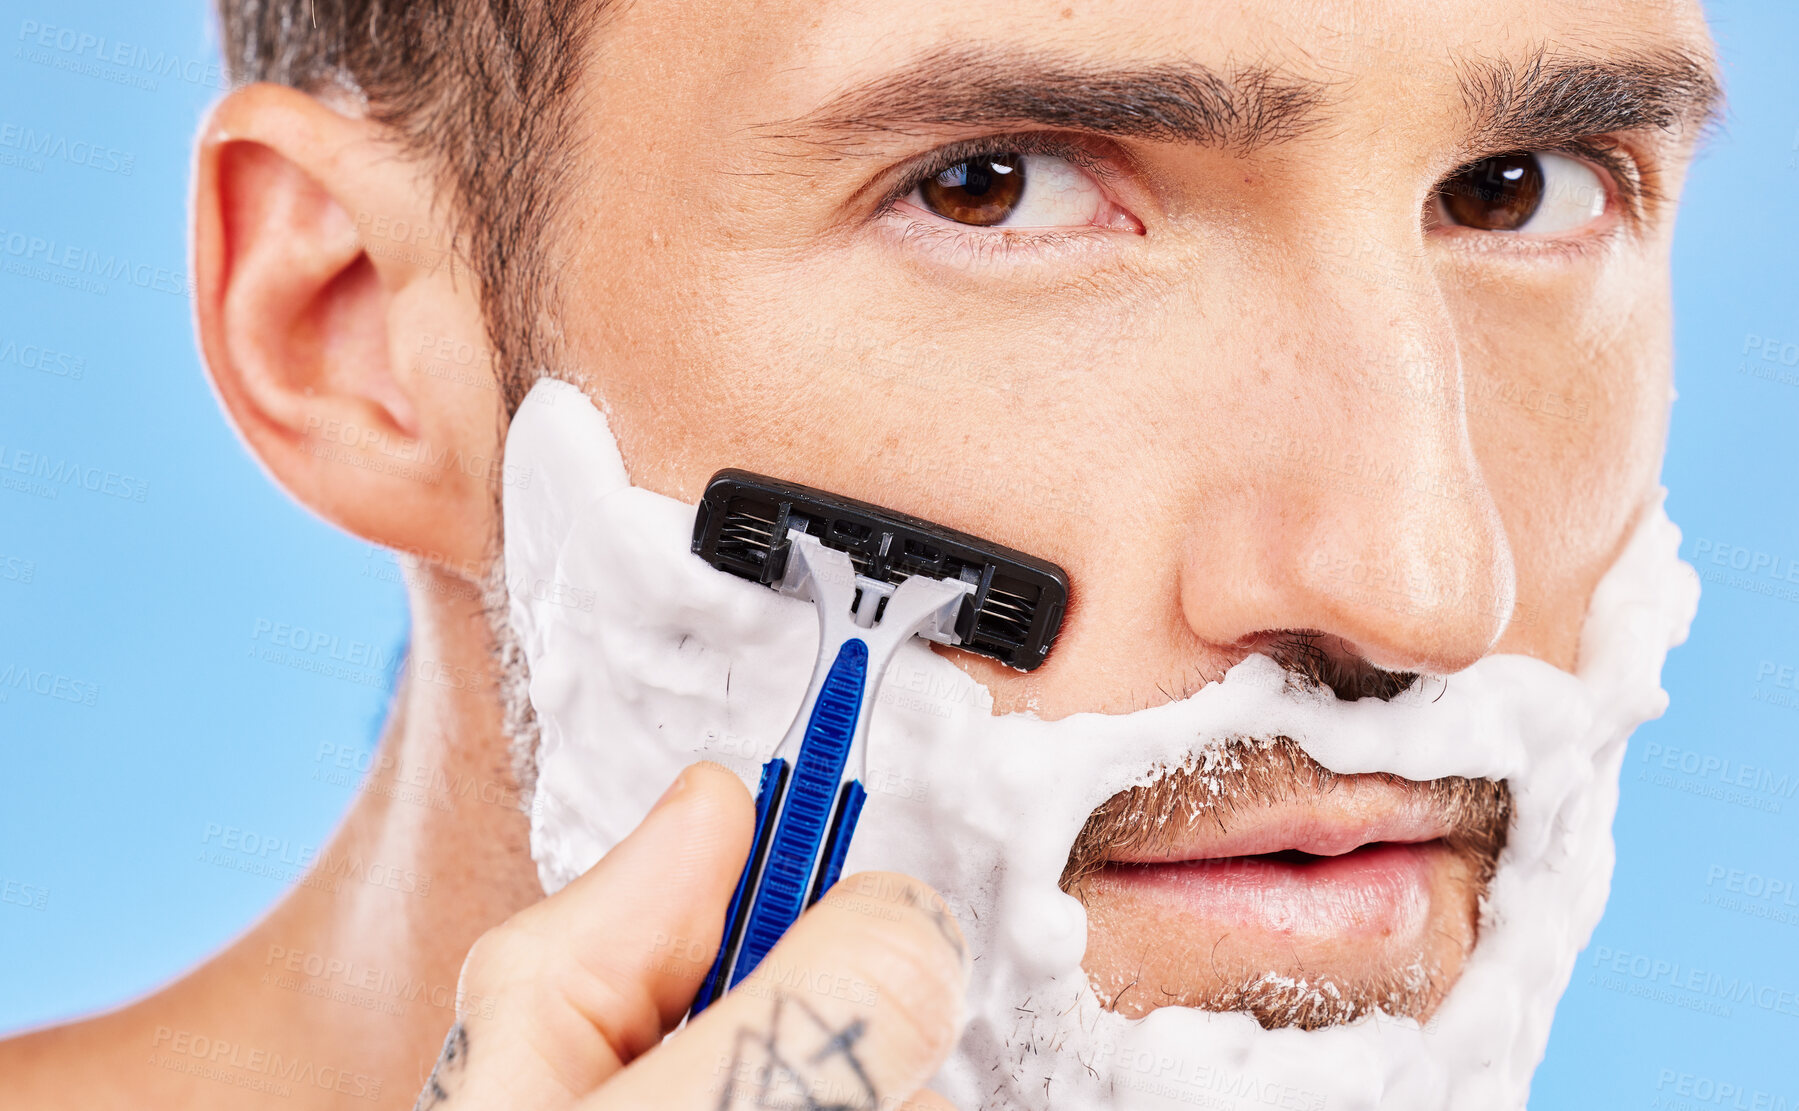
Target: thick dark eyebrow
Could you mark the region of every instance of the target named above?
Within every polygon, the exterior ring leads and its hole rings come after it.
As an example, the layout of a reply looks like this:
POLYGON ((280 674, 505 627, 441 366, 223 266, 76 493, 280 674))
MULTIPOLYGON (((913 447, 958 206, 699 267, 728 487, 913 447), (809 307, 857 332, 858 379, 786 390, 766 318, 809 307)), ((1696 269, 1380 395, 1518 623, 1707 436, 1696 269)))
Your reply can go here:
MULTIPOLYGON (((1321 122, 1332 85, 1263 66, 1223 72, 1189 61, 1113 66, 1039 52, 963 47, 930 51, 899 68, 848 89, 801 117, 755 128, 762 138, 792 141, 822 153, 846 153, 856 142, 882 135, 1016 127, 1078 130, 1121 137, 1226 148, 1246 152, 1299 137, 1321 122)), ((1468 144, 1474 153, 1542 147, 1622 131, 1701 129, 1717 121, 1724 98, 1710 59, 1672 49, 1615 57, 1553 55, 1541 49, 1521 61, 1485 59, 1458 63, 1461 93, 1473 125, 1468 144)))
POLYGON ((1474 145, 1485 150, 1523 150, 1615 132, 1702 130, 1716 121, 1724 103, 1722 89, 1709 60, 1673 50, 1616 58, 1553 55, 1540 51, 1521 64, 1488 60, 1461 64, 1461 91, 1474 121, 1474 145))
POLYGON ((899 69, 847 90, 801 118, 756 129, 766 138, 784 138, 831 148, 878 134, 1025 126, 1086 131, 1128 138, 1228 147, 1244 151, 1295 137, 1317 122, 1326 85, 1255 67, 1222 72, 1188 62, 1108 67, 1037 52, 952 48, 928 52, 899 69))

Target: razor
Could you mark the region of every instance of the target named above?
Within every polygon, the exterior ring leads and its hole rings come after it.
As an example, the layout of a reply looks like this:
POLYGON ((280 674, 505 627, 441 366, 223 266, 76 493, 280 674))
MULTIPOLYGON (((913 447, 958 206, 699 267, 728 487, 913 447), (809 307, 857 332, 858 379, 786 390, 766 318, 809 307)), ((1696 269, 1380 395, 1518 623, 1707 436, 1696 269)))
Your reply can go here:
POLYGON ((761 767, 752 850, 727 911, 722 945, 689 1012, 697 1015, 751 973, 794 922, 837 881, 864 803, 867 732, 880 682, 895 651, 913 635, 985 655, 1019 670, 1032 671, 1048 657, 1067 605, 1067 577, 1055 564, 907 515, 807 487, 737 470, 723 470, 711 479, 697 510, 691 550, 715 568, 814 603, 820 626, 819 654, 804 700, 773 756, 761 767))

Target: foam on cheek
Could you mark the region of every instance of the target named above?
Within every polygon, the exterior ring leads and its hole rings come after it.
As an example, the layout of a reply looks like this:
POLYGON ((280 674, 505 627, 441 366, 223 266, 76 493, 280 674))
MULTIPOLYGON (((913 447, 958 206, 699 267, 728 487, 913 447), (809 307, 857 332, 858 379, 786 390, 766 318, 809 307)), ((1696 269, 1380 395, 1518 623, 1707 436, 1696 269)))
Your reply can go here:
MULTIPOLYGON (((1522 656, 1492 656, 1443 683, 1383 701, 1338 702, 1326 692, 1294 690, 1272 660, 1253 656, 1189 699, 1128 715, 1081 714, 1048 723, 1026 714, 993 716, 990 692, 918 640, 902 648, 886 678, 870 735, 867 805, 845 870, 888 869, 914 874, 946 894, 978 955, 963 1039, 934 1085, 960 1107, 1087 1107, 1522 1108, 1559 997, 1602 910, 1610 875, 1619 764, 1628 732, 1665 706, 1658 673, 1667 648, 1683 639, 1697 599, 1697 578, 1677 557, 1678 533, 1656 505, 1596 592, 1584 629, 1578 676, 1522 656), (1103 1011, 1080 965, 1087 935, 1083 908, 1057 887, 1070 845, 1093 808, 1117 792, 1242 737, 1288 736, 1331 771, 1506 778, 1514 792, 1515 824, 1484 906, 1481 940, 1431 1025, 1384 1018, 1316 1031, 1263 1030, 1247 1016, 1168 1007, 1133 1021, 1103 1011)), ((788 725, 811 672, 818 628, 808 605, 715 571, 687 551, 693 508, 630 486, 604 419, 572 385, 541 382, 514 419, 505 460, 535 477, 528 488, 508 488, 504 508, 511 615, 532 668, 530 694, 542 728, 531 846, 546 891, 554 891, 591 865, 639 821, 683 765, 714 758, 753 780, 788 725), (558 606, 558 582, 594 591, 591 609, 558 606)))

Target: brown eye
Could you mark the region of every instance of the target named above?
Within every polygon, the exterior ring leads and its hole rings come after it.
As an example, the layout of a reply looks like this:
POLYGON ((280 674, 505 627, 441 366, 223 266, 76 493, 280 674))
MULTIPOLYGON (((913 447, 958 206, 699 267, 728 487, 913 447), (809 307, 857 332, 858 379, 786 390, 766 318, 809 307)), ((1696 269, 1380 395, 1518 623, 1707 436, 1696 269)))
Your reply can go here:
POLYGON ((1001 223, 1013 214, 1025 190, 1024 157, 1003 154, 982 156, 954 164, 919 183, 919 194, 925 206, 933 213, 963 224, 989 226, 1001 223))
POLYGON ((1536 154, 1518 153, 1493 156, 1463 167, 1439 186, 1438 195, 1444 213, 1450 221, 1461 226, 1490 231, 1513 231, 1522 228, 1537 211, 1543 199, 1545 182, 1543 168, 1536 154))

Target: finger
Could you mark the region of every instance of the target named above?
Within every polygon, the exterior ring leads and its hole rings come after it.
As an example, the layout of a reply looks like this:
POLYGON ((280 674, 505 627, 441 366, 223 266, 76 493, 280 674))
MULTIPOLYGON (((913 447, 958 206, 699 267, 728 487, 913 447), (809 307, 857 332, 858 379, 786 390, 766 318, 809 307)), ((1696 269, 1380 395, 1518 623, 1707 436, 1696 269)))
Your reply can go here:
POLYGON ((844 879, 804 916, 749 977, 684 1030, 619 1074, 581 1105, 595 1111, 631 1108, 695 1109, 806 1106, 889 1109, 918 1091, 937 1070, 959 1033, 970 962, 962 933, 941 897, 919 881, 890 873, 865 873, 844 879))
POLYGON ((899 1111, 956 1111, 953 1105, 944 1097, 928 1089, 921 1089, 910 1098, 900 1105, 899 1111))
POLYGON ((566 1105, 657 1044, 685 1013, 720 943, 724 914, 748 853, 754 811, 747 792, 734 774, 715 764, 700 763, 687 768, 635 830, 563 891, 519 913, 478 940, 465 962, 460 989, 465 1004, 446 1048, 457 1088, 471 1106, 543 1108, 566 1105))

